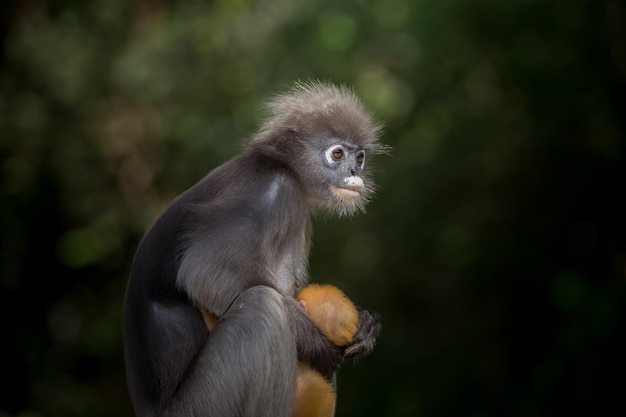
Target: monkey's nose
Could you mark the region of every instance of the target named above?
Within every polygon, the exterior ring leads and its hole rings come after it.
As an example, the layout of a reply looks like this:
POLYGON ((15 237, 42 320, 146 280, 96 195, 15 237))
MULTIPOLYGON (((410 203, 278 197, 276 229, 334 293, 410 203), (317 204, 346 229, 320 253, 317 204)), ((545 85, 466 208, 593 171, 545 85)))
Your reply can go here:
POLYGON ((350 171, 351 175, 354 176, 356 172, 355 168, 351 168, 350 171))

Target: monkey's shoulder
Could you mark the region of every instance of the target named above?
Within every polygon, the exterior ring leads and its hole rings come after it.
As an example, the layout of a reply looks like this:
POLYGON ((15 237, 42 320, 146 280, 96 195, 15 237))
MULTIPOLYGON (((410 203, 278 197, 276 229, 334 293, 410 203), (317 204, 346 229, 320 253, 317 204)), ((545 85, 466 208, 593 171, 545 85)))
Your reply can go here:
POLYGON ((255 213, 282 216, 286 211, 302 213, 307 210, 305 194, 297 176, 289 166, 278 159, 256 152, 246 152, 216 168, 189 190, 182 199, 182 203, 227 207, 236 212, 240 209, 244 209, 249 213, 255 213))

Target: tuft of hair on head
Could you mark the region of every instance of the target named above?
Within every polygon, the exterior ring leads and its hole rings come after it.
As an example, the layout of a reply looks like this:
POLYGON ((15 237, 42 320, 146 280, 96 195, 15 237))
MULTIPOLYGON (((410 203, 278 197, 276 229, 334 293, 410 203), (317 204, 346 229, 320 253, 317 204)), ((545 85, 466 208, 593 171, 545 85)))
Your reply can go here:
POLYGON ((390 149, 378 141, 383 127, 382 123, 375 121, 371 114, 364 106, 359 98, 352 89, 342 85, 335 85, 326 81, 297 81, 290 90, 277 95, 267 103, 267 117, 254 141, 268 141, 273 136, 287 131, 294 132, 297 138, 304 138, 325 129, 353 141, 361 146, 371 154, 386 153, 390 149))

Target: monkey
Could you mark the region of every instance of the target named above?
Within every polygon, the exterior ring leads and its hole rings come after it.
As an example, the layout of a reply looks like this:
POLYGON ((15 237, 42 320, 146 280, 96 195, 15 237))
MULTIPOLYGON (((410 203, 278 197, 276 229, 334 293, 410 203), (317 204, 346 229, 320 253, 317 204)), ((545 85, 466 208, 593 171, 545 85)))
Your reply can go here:
MULTIPOLYGON (((299 292, 296 297, 312 320, 324 335, 337 346, 346 346, 352 341, 356 333, 358 322, 358 311, 348 297, 337 287, 330 285, 310 284, 299 292)), ((300 361, 298 366, 294 407, 291 417, 334 417, 336 394, 333 384, 313 369, 300 361)))
POLYGON ((131 267, 124 301, 123 322, 124 354, 128 388, 136 414, 140 417, 208 416, 213 417, 247 416, 287 417, 292 413, 298 360, 331 380, 342 362, 371 353, 381 328, 379 313, 359 307, 356 335, 347 346, 336 346, 317 327, 294 296, 308 281, 308 257, 311 245, 311 216, 321 212, 347 217, 363 210, 375 191, 368 164, 370 157, 387 151, 379 139, 382 129, 350 88, 317 81, 299 82, 267 103, 268 114, 257 131, 250 136, 239 154, 214 169, 171 202, 148 229, 138 245, 131 267), (212 331, 207 326, 202 310, 216 319, 212 331))

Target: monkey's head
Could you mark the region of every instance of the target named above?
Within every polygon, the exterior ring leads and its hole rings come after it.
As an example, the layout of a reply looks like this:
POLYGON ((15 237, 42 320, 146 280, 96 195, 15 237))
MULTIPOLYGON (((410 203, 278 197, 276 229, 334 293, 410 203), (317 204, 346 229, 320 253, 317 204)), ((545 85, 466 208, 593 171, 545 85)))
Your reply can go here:
POLYGON ((371 156, 384 152, 388 149, 378 141, 382 125, 375 122, 356 96, 350 89, 321 82, 296 83, 293 89, 277 97, 268 104, 270 115, 253 142, 262 143, 269 146, 283 162, 289 165, 298 176, 313 207, 320 207, 342 215, 352 214, 363 209, 374 193, 375 186, 369 174, 368 163, 371 156))

